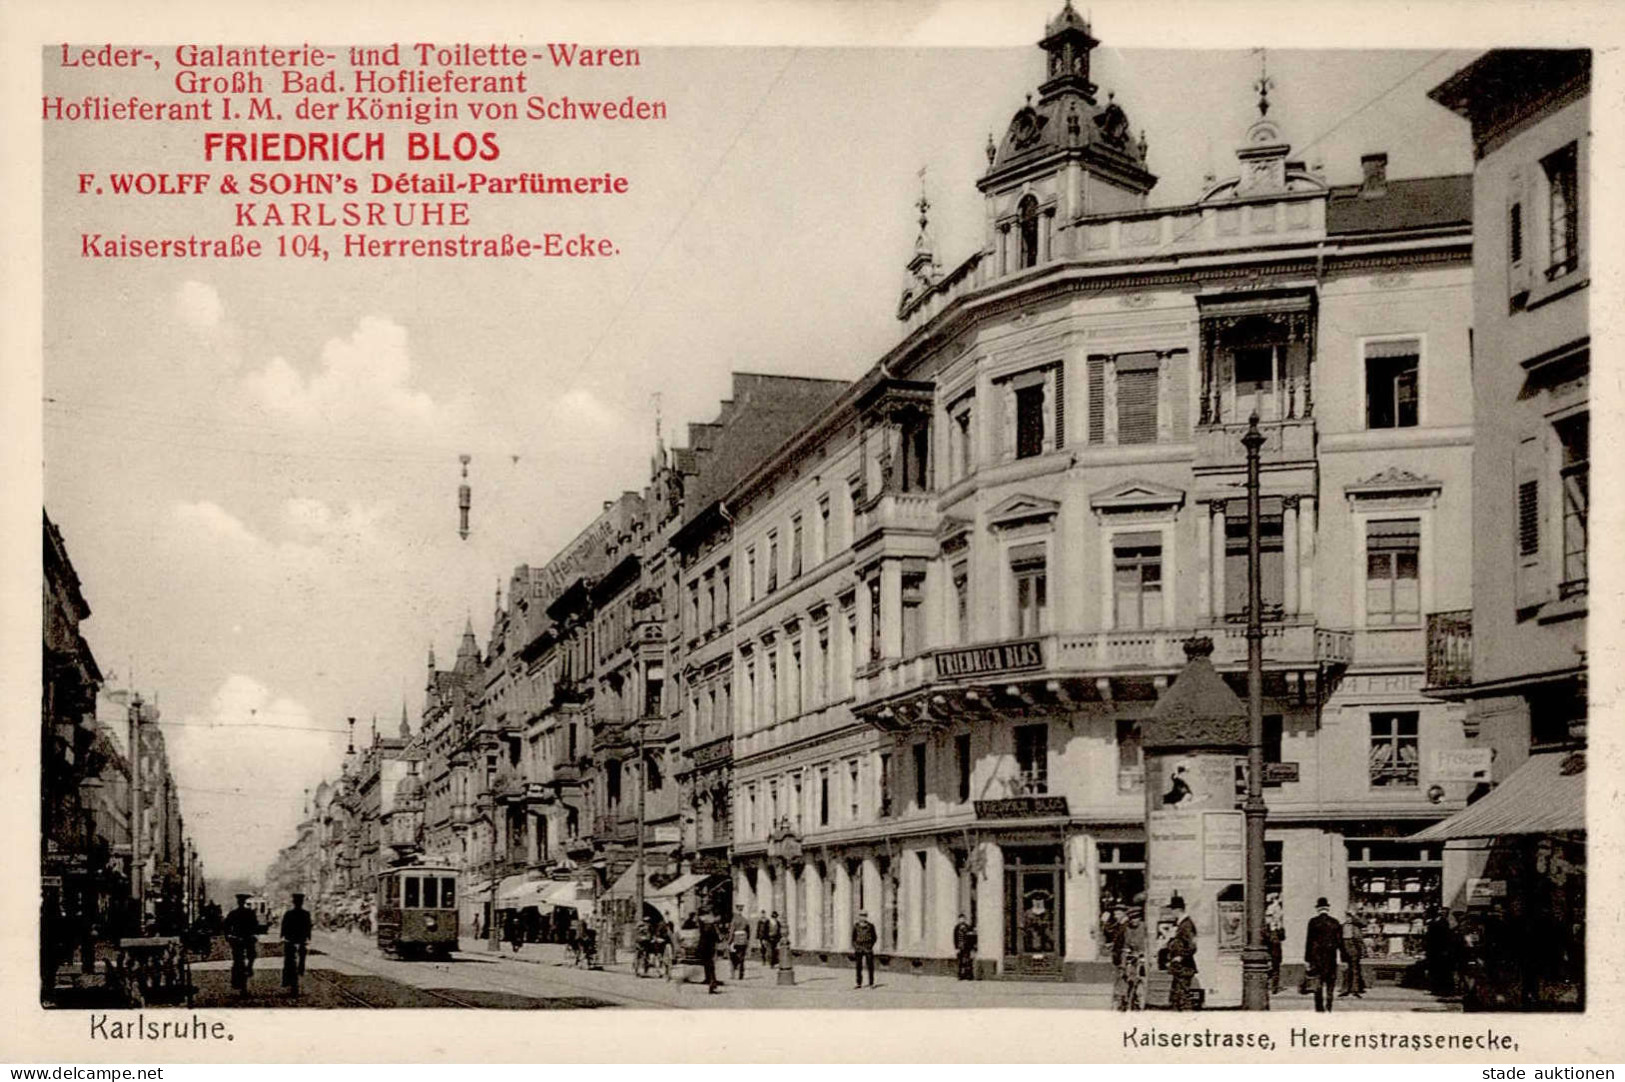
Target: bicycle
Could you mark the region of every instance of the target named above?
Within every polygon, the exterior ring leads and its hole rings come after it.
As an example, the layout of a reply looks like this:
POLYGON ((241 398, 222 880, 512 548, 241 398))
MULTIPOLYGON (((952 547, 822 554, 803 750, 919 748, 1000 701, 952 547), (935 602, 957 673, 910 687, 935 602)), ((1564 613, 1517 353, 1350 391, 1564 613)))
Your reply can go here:
POLYGON ((1120 1011, 1137 1011, 1145 1009, 1146 989, 1146 972, 1143 958, 1140 953, 1131 949, 1125 949, 1114 984, 1113 997, 1114 1009, 1120 1011))

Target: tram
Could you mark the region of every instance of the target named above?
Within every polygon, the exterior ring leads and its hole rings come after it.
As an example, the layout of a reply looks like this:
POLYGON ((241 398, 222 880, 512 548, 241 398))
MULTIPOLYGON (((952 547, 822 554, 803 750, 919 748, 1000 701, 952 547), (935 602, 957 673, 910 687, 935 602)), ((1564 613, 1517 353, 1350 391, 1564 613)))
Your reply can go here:
POLYGON ((378 875, 376 941, 380 950, 404 957, 448 957, 458 947, 458 871, 450 865, 417 864, 391 868, 378 875))

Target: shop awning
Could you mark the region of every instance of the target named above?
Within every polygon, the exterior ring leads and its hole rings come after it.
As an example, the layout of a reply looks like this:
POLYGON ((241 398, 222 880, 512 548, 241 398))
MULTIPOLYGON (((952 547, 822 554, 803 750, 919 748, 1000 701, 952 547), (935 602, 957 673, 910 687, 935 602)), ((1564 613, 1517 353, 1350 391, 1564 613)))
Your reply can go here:
POLYGON ((685 873, 660 888, 651 888, 646 896, 652 899, 658 898, 677 897, 716 877, 695 873, 685 873))
POLYGON ((516 882, 505 882, 499 892, 499 908, 522 908, 544 904, 542 894, 545 889, 554 885, 552 880, 524 880, 516 882))
POLYGON ((591 899, 586 897, 579 884, 572 880, 550 881, 540 895, 541 901, 547 905, 558 907, 580 908, 591 899))
POLYGON ((636 894, 637 873, 638 867, 635 863, 624 871, 604 894, 603 898, 633 898, 636 894))
POLYGON ((1454 815, 1410 837, 1411 841, 1438 841, 1529 834, 1548 834, 1586 830, 1585 752, 1559 752, 1534 755, 1484 797, 1454 815))

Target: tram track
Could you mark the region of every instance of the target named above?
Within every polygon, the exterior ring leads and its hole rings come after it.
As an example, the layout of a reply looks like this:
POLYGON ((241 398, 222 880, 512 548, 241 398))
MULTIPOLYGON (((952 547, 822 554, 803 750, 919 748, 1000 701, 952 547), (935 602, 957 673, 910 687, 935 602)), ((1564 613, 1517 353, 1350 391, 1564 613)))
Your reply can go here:
MULTIPOLYGON (((342 998, 360 1007, 371 1009, 388 1009, 397 1005, 373 1002, 349 987, 318 970, 306 970, 305 977, 312 978, 335 991, 342 998)), ((415 991, 462 1009, 480 1009, 478 1005, 461 999, 442 990, 406 985, 415 991)), ((372 970, 370 974, 397 983, 401 983, 379 971, 372 970)), ((362 970, 368 968, 345 958, 346 964, 362 970)))

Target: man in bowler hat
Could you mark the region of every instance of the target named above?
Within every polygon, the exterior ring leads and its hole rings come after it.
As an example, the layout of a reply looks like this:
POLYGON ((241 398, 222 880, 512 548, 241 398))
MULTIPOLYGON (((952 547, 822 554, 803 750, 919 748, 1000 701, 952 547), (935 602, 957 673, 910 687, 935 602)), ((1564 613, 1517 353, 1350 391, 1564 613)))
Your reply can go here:
POLYGON ((1317 914, 1307 922, 1304 957, 1308 979, 1314 994, 1316 1012, 1333 1010, 1338 972, 1338 959, 1342 949, 1342 926, 1336 918, 1330 915, 1330 907, 1327 898, 1321 897, 1316 900, 1317 914))

